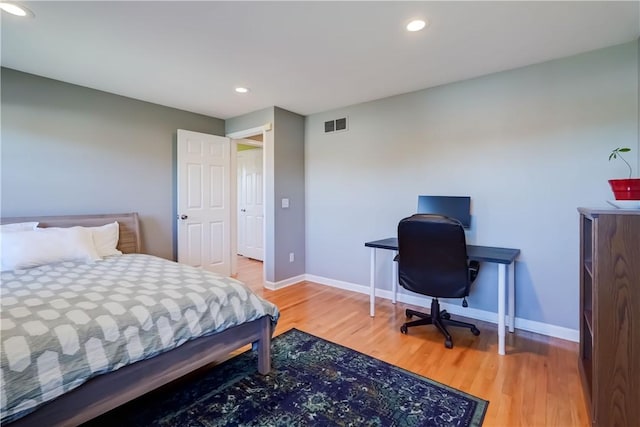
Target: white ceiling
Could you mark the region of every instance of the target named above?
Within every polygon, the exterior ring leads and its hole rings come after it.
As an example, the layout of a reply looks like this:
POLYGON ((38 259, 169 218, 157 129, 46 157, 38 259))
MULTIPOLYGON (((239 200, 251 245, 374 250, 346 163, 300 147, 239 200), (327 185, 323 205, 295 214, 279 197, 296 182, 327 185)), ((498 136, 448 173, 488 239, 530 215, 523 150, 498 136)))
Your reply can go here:
POLYGON ((84 2, 27 1, 21 3, 35 12, 35 19, 22 19, 2 13, 1 64, 6 67, 125 96, 224 119, 275 105, 305 115, 497 72, 630 41, 640 37, 640 10, 638 1, 502 2, 416 2, 383 1, 373 2, 304 2, 124 1, 84 2), (403 26, 416 16, 430 20, 430 26, 418 33, 408 33, 403 26), (238 95, 232 89, 239 85, 251 88, 250 94, 238 95))

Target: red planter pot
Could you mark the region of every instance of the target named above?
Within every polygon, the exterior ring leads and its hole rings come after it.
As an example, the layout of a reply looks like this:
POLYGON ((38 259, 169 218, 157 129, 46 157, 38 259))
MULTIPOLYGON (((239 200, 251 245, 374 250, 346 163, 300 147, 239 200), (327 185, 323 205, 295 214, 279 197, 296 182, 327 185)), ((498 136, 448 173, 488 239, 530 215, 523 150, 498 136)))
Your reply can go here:
POLYGON ((628 179, 612 179, 608 181, 611 187, 614 194, 616 200, 640 200, 640 178, 632 178, 628 179))

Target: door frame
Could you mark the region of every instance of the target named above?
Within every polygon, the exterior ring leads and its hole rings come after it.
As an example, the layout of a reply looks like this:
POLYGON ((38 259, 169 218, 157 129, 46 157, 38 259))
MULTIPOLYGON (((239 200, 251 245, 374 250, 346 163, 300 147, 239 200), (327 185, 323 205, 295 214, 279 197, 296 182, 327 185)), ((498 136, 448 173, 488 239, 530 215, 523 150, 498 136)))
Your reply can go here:
MULTIPOLYGON (((231 141, 231 175, 230 188, 231 206, 237 207, 238 184, 237 179, 237 152, 238 140, 262 134, 263 162, 263 213, 264 221, 263 244, 264 253, 263 266, 263 282, 268 280, 267 271, 273 271, 275 264, 275 244, 274 240, 275 220, 275 190, 274 155, 274 141, 271 122, 264 125, 226 134, 231 141)), ((231 254, 231 269, 233 275, 237 274, 237 227, 237 215, 231 215, 231 254)))
MULTIPOLYGON (((261 153, 262 167, 264 167, 264 155, 263 142, 261 141, 250 139, 240 139, 236 140, 231 140, 236 142, 236 146, 241 145, 254 147, 256 149, 262 149, 261 153)), ((265 226, 264 209, 264 199, 263 197, 262 210, 262 216, 263 256, 263 262, 264 260, 264 236, 265 232, 264 230, 265 226)), ((264 171, 262 174, 262 183, 263 181, 261 191, 264 198, 264 171)), ((238 173, 237 166, 237 162, 238 154, 241 151, 236 151, 235 155, 236 159, 236 178, 238 173)), ((239 183, 237 183, 236 188, 236 197, 240 192, 239 183)), ((239 235, 239 226, 235 229, 236 235, 236 240, 239 235)), ((236 209, 240 208, 239 207, 237 199, 236 200, 236 209)), ((237 211, 235 215, 239 215, 237 211)))

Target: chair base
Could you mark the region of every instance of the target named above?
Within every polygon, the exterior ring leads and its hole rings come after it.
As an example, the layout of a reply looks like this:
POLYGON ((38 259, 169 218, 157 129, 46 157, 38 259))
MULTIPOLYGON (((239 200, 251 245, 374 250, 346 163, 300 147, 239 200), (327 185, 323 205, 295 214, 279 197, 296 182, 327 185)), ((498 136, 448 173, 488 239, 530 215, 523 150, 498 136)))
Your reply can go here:
POLYGON ((474 324, 469 323, 456 320, 450 318, 450 314, 445 310, 440 311, 440 306, 437 298, 433 298, 431 304, 431 314, 424 313, 409 309, 406 309, 406 317, 410 318, 414 316, 421 318, 415 321, 405 323, 401 326, 400 330, 403 334, 407 334, 409 327, 433 324, 445 337, 445 347, 449 349, 453 347, 452 338, 446 328, 446 325, 469 328, 474 335, 477 336, 481 333, 474 324))

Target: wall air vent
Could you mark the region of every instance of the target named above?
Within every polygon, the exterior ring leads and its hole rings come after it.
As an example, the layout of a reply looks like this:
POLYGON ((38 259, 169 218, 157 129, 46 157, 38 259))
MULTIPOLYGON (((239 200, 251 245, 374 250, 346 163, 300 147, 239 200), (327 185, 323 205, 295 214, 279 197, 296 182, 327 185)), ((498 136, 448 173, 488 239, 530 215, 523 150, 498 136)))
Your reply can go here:
POLYGON ((325 133, 333 132, 335 129, 335 121, 333 120, 329 121, 325 121, 324 125, 324 129, 325 133))
POLYGON ((327 133, 344 131, 348 130, 347 121, 347 117, 342 117, 344 118, 339 118, 334 120, 326 121, 324 123, 324 132, 327 133))

